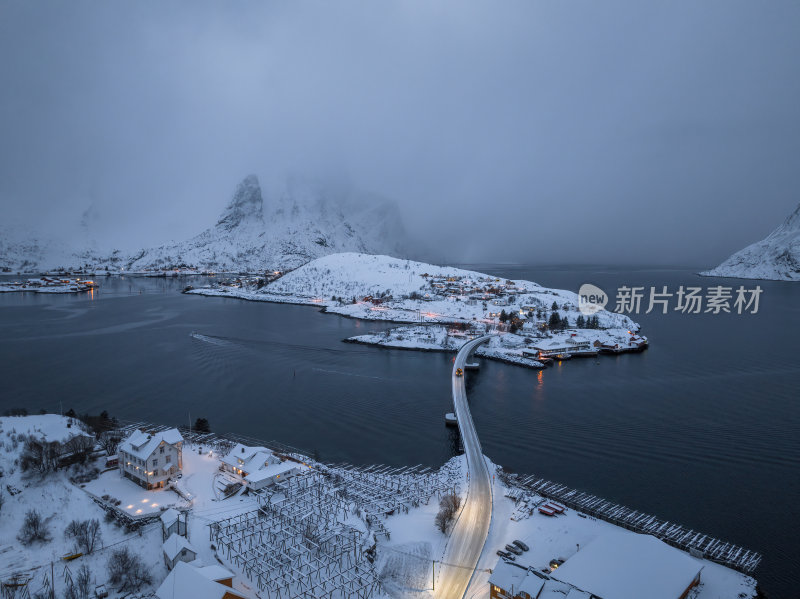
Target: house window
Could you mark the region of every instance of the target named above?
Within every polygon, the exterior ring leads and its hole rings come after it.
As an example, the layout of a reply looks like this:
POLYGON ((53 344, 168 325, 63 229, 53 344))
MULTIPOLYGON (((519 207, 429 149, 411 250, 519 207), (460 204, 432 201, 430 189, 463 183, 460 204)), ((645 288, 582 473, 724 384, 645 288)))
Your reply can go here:
POLYGON ((171 463, 171 455, 166 455, 165 460, 165 461, 167 464, 171 463))
POLYGON ((155 457, 152 461, 152 466, 155 467, 158 465, 158 459, 156 458, 155 457))
POLYGON ((164 452, 164 447, 162 447, 164 446, 160 447, 160 453, 163 454, 164 452))

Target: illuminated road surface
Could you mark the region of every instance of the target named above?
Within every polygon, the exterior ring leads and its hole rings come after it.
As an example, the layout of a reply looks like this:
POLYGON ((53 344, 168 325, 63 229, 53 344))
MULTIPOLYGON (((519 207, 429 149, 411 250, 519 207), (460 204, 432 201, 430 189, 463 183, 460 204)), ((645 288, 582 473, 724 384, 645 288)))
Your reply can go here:
POLYGON ((483 549, 490 527, 492 508, 492 493, 490 477, 468 406, 465 388, 465 376, 456 376, 456 369, 461 368, 464 373, 467 356, 479 345, 489 340, 493 335, 487 335, 467 342, 458 353, 452 370, 452 382, 454 406, 462 441, 466 454, 469 480, 465 502, 461 512, 454 526, 447 545, 435 592, 436 596, 443 598, 461 599, 466 593, 483 549))

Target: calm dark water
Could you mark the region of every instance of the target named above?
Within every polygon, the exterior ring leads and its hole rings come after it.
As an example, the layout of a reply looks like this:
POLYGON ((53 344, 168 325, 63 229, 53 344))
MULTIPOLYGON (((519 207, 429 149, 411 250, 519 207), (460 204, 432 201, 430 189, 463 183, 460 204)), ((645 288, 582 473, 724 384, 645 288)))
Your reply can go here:
MULTIPOLYGON (((476 268, 502 276, 535 280, 547 286, 577 290, 581 283, 591 282, 613 294, 620 285, 663 286, 760 285, 764 290, 758 315, 642 314, 635 318, 653 343, 646 353, 572 361, 540 372, 484 361, 480 375, 469 378, 470 404, 486 455, 509 469, 547 477, 763 552, 765 557, 756 575, 773 597, 795 596, 800 580, 797 563, 800 445, 800 376, 794 338, 800 330, 800 284, 703 279, 686 269, 629 269, 482 265, 476 268)), ((19 406, 37 410, 107 411, 119 417, 177 424, 206 416, 214 429, 278 440, 319 454, 323 460, 397 464, 440 464, 455 452, 454 434, 443 426, 443 413, 450 410, 450 355, 379 349, 341 343, 342 338, 390 326, 321 314, 314 308, 180 295, 184 280, 111 278, 93 297, 0 294, 0 411, 19 406), (193 329, 205 337, 191 339, 193 329)))

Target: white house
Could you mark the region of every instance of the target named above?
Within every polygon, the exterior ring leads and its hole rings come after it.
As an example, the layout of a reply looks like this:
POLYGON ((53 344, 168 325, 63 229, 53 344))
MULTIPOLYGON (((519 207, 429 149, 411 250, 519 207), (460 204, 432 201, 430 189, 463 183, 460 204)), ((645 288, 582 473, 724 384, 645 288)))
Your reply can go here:
POLYGON ((152 433, 147 433, 137 429, 130 436, 120 443, 118 450, 120 472, 126 477, 147 489, 156 489, 164 487, 168 479, 182 470, 182 451, 183 439, 179 431, 174 429, 152 433))
POLYGON ((178 561, 187 562, 193 562, 197 557, 197 552, 186 538, 173 533, 162 545, 164 559, 168 569, 172 570, 178 561))
POLYGON ((574 346, 568 344, 564 341, 553 339, 548 339, 537 343, 532 346, 534 350, 544 357, 556 356, 560 354, 565 354, 576 349, 574 346))
POLYGON ((222 469, 243 479, 248 486, 254 489, 259 489, 272 484, 280 480, 289 478, 299 473, 299 464, 289 461, 283 461, 267 448, 246 446, 238 443, 227 455, 221 458, 222 469))
POLYGON ((590 343, 588 339, 576 335, 572 335, 566 339, 566 343, 571 346, 573 350, 577 351, 581 351, 590 349, 590 343))

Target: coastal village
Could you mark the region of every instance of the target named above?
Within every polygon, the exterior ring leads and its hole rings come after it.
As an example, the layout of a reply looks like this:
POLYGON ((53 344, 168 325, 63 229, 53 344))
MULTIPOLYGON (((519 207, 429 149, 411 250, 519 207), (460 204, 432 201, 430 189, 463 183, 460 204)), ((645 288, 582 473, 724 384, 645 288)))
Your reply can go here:
MULTIPOLYGON (((0 576, 4 597, 46 596, 181 599, 244 599, 274 597, 435 597, 437 570, 448 536, 434 525, 441 498, 453 493, 461 497, 468 487, 463 456, 454 458, 440 468, 357 466, 317 462, 298 451, 274 443, 141 423, 120 424, 107 417, 88 419, 47 414, 0 417, 0 466, 3 472, 0 549, 5 566, 0 576), (41 457, 45 448, 50 465, 29 461, 31 453, 41 457), (39 523, 34 535, 27 527, 32 519, 39 523), (93 530, 89 538, 69 531, 93 530)), ((576 510, 531 487, 531 483, 492 465, 495 500, 492 529, 476 573, 482 596, 497 598, 569 599, 599 597, 676 599, 755 596, 755 580, 708 557, 693 555, 648 534, 636 534, 609 522, 598 512, 576 510)), ((747 562, 737 562, 741 570, 748 571, 747 562)))
POLYGON ((501 333, 477 353, 481 356, 531 368, 539 368, 574 358, 592 358, 599 355, 642 351, 648 347, 648 339, 639 333, 639 325, 626 316, 606 311, 587 316, 579 311, 577 294, 564 290, 548 289, 529 281, 515 281, 475 272, 379 256, 342 254, 325 257, 268 281, 261 277, 239 277, 223 280, 202 288, 186 289, 187 293, 283 303, 295 303, 320 306, 325 312, 353 318, 411 324, 386 330, 382 333, 351 337, 346 341, 392 348, 434 351, 455 351, 469 339, 490 332, 501 333))
POLYGON ((92 292, 100 286, 93 279, 71 278, 65 277, 58 275, 44 275, 39 278, 34 278, 21 281, 16 281, 0 282, 0 293, 7 292, 63 293, 67 293, 92 292))

